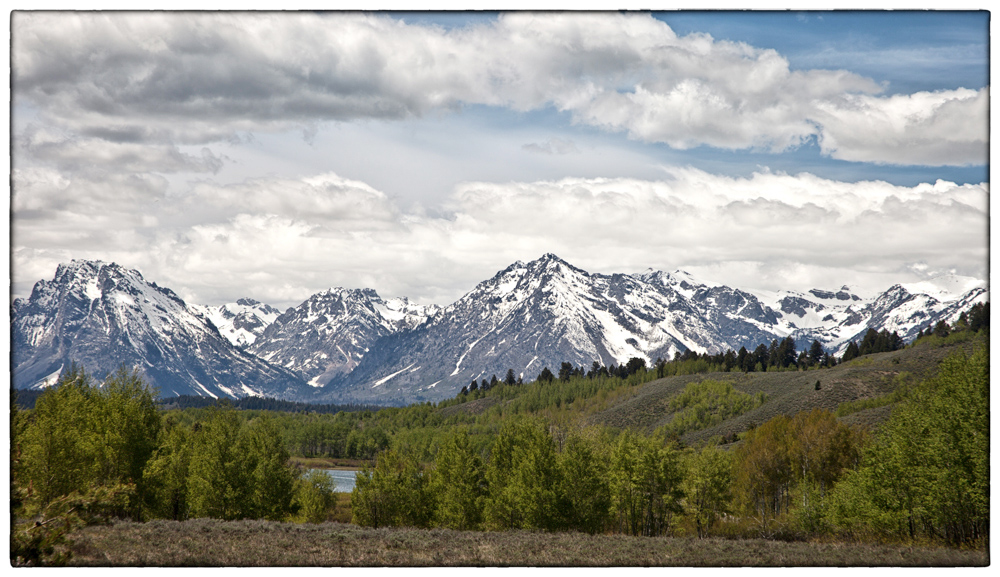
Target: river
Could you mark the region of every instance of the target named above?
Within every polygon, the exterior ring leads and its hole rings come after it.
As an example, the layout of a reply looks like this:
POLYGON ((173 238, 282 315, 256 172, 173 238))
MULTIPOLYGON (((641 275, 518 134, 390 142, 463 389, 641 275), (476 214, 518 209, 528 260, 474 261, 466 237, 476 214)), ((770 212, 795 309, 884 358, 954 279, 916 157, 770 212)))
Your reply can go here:
POLYGON ((328 469, 313 469, 325 473, 332 477, 336 484, 335 491, 348 493, 352 492, 355 486, 355 477, 359 470, 328 469))

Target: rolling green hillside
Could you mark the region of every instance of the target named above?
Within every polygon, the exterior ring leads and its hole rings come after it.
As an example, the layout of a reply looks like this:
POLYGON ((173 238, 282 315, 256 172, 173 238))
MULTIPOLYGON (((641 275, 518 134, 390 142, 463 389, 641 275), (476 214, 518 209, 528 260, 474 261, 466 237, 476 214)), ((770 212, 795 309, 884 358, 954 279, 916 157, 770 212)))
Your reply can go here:
MULTIPOLYGON (((958 349, 970 354, 982 337, 955 343, 927 340, 897 351, 866 355, 831 368, 766 372, 713 372, 669 377, 638 384, 608 383, 588 395, 583 390, 569 403, 561 402, 556 407, 554 399, 566 400, 553 393, 547 405, 537 404, 528 413, 555 418, 559 423, 580 426, 595 425, 650 433, 670 423, 675 413, 669 403, 690 384, 711 380, 730 384, 738 391, 751 395, 763 393, 767 400, 758 407, 716 425, 684 434, 680 440, 686 444, 695 444, 715 436, 724 437, 744 431, 752 425, 762 423, 780 414, 789 416, 816 408, 834 412, 852 402, 885 398, 898 388, 933 376, 942 360, 958 349)), ((560 386, 560 383, 532 383, 521 387, 517 393, 488 392, 484 397, 437 409, 440 415, 451 420, 470 423, 513 413, 511 407, 526 396, 545 397, 540 388, 560 386)), ((841 417, 844 423, 875 427, 891 413, 887 406, 862 408, 841 417)), ((575 378, 561 386, 571 390, 574 383, 586 378, 575 378)))

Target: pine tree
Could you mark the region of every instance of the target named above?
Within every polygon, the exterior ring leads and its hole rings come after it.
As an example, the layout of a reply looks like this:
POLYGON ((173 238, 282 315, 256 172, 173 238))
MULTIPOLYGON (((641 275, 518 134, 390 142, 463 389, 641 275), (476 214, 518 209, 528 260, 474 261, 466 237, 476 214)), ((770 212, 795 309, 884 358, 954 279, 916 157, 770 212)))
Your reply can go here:
POLYGON ((989 325, 989 302, 985 303, 977 303, 970 308, 969 315, 969 329, 972 331, 977 332, 984 329, 988 329, 989 325))
MULTIPOLYGON (((725 354, 723 358, 723 364, 724 370, 728 372, 732 369, 737 366, 737 360, 736 353, 730 349, 725 354)), ((662 377, 662 373, 657 375, 662 377)))
POLYGON ((859 356, 859 348, 857 344, 852 340, 848 345, 842 357, 841 362, 849 361, 859 356))
POLYGON ((877 347, 877 343, 879 336, 875 329, 869 328, 866 332, 859 347, 858 356, 870 354, 878 351, 877 347))
POLYGON ((626 366, 626 375, 629 376, 638 372, 641 370, 645 371, 646 365, 646 360, 636 357, 631 357, 626 366))
POLYGON ((751 370, 752 366, 749 361, 752 358, 751 355, 743 345, 741 347, 737 355, 737 365, 742 371, 747 372, 751 370))
POLYGON ((753 356, 754 370, 758 371, 765 370, 768 363, 769 352, 768 346, 762 343, 754 350, 753 356), (760 364, 760 369, 755 367, 760 364))
POLYGON ((809 353, 809 358, 812 364, 819 364, 822 360, 823 355, 824 351, 822 346, 818 340, 814 340, 810 347, 809 353))

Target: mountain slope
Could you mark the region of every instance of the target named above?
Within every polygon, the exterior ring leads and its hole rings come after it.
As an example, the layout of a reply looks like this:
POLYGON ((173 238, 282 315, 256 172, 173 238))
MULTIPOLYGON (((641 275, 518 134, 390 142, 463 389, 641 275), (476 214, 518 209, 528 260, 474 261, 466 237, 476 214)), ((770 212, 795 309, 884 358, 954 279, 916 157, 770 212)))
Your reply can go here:
POLYGON ((233 347, 206 318, 193 311, 170 290, 145 281, 140 273, 113 264, 75 260, 58 267, 54 280, 37 282, 29 299, 17 299, 12 306, 13 385, 17 388, 35 388, 52 384, 71 362, 75 362, 98 378, 122 365, 139 368, 162 396, 193 395, 236 398, 251 395, 289 398, 302 396, 309 388, 293 374, 233 347))
MULTIPOLYGON (((650 432, 670 422, 676 410, 669 403, 690 383, 708 379, 725 382, 748 394, 765 393, 767 400, 761 406, 716 425, 686 433, 682 438, 687 443, 703 441, 715 436, 725 436, 740 432, 782 414, 790 416, 817 408, 833 412, 844 403, 886 395, 899 386, 898 375, 905 374, 916 381, 934 376, 943 359, 959 350, 971 355, 976 346, 981 346, 986 340, 978 338, 961 343, 946 345, 920 344, 912 348, 869 355, 860 360, 841 364, 828 369, 805 371, 777 371, 746 373, 710 373, 667 377, 637 386, 630 394, 617 398, 608 408, 589 417, 586 424, 597 424, 624 429, 628 428, 650 432), (820 389, 815 388, 818 380, 821 384, 820 389)), ((888 410, 878 415, 858 415, 848 421, 861 422, 864 417, 875 417, 873 424, 888 416, 888 410)))

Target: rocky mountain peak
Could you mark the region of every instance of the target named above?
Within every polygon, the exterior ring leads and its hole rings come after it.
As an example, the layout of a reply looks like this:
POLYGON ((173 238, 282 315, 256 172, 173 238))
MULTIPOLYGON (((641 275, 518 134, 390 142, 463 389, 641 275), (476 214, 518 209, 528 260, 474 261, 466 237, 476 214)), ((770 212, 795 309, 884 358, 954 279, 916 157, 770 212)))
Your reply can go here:
POLYGON ((19 307, 12 321, 12 347, 14 354, 14 387, 19 388, 43 386, 53 383, 64 368, 74 361, 99 378, 123 365, 139 368, 163 396, 189 394, 234 398, 251 394, 300 395, 305 384, 296 377, 235 349, 200 312, 187 306, 173 291, 145 281, 139 271, 96 261, 74 261, 58 267, 54 280, 38 282, 28 302, 19 307))
POLYGON ((383 300, 373 288, 352 289, 334 287, 309 297, 299 306, 288 309, 263 330, 259 339, 248 349, 260 357, 294 371, 314 386, 321 386, 336 376, 350 372, 366 354, 373 343, 381 337, 414 327, 425 321, 438 308, 410 304, 406 298, 383 300))

